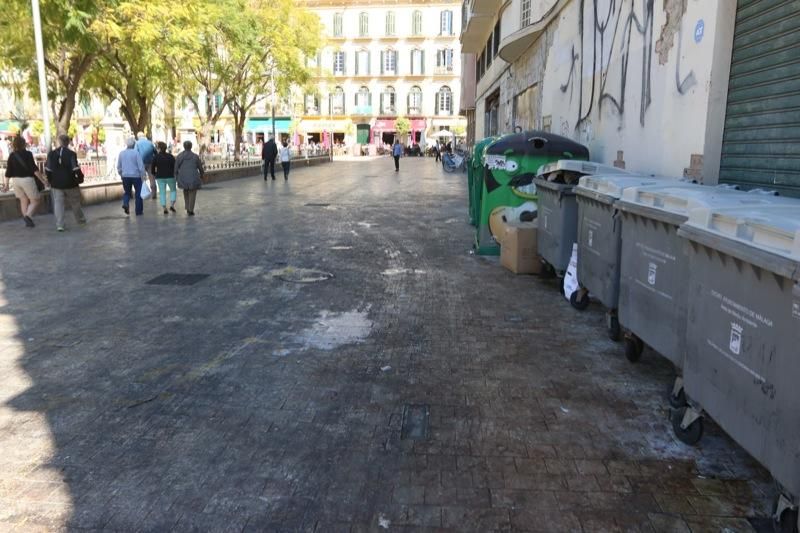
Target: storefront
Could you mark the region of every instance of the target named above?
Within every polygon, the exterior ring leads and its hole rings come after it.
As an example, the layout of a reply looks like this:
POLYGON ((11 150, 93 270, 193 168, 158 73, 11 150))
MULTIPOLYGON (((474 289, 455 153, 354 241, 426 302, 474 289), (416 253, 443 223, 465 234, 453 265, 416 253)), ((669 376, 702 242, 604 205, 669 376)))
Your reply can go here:
POLYGON ((347 132, 353 125, 351 119, 304 119, 299 123, 298 130, 299 134, 304 137, 305 142, 312 142, 329 146, 332 144, 344 144, 347 132))
MULTIPOLYGON (((272 118, 248 118, 244 129, 245 137, 249 142, 258 143, 263 142, 266 137, 273 132, 272 118)), ((275 122, 275 128, 276 138, 280 140, 288 139, 290 130, 291 119, 288 117, 276 117, 275 122)))
POLYGON ((373 128, 372 135, 373 133, 373 144, 381 145, 388 144, 393 144, 396 133, 396 120, 392 118, 393 119, 377 119, 373 128))
POLYGON ((425 119, 410 119, 411 126, 410 131, 410 136, 411 144, 421 144, 423 140, 423 135, 426 130, 427 126, 425 119))

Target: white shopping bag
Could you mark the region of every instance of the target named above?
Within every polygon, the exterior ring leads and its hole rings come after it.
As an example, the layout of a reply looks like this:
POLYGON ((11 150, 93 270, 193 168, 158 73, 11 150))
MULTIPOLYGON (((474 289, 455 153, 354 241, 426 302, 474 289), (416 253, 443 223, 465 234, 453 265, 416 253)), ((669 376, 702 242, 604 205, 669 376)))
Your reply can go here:
POLYGON ((150 198, 152 193, 148 182, 145 178, 143 181, 142 186, 140 194, 141 199, 146 200, 150 198))
POLYGON ((578 248, 575 242, 573 246, 571 258, 564 278, 564 296, 569 301, 572 294, 579 289, 579 284, 577 274, 578 248))

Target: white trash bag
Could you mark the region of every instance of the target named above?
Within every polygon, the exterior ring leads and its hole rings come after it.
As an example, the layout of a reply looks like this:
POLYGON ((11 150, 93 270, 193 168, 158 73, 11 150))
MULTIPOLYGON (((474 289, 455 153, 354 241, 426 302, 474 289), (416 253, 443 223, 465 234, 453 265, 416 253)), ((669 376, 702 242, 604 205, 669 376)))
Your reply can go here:
POLYGON ((143 179, 143 181, 141 189, 140 196, 142 200, 146 200, 150 198, 152 194, 152 192, 149 184, 147 179, 143 179))
POLYGON ((577 274, 578 248, 577 243, 573 243, 572 255, 566 272, 564 278, 564 296, 569 301, 572 294, 579 289, 579 284, 577 274))

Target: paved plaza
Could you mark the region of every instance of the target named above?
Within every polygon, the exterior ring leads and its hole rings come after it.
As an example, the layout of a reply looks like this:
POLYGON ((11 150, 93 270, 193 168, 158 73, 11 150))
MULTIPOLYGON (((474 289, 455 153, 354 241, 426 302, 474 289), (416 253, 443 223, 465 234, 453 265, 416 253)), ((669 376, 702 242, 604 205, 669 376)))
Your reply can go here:
POLYGON ((292 171, 289 183, 252 178, 213 184, 199 193, 196 214, 165 215, 149 200, 143 217, 126 217, 117 203, 87 208, 88 224, 78 228, 67 214, 68 232, 56 233, 52 216, 40 216, 33 231, 16 222, 0 224, 0 531, 103 530, 132 531, 584 531, 766 531, 775 490, 768 474, 711 422, 699 447, 691 448, 674 439, 665 396, 674 376, 670 364, 648 350, 635 366, 605 334, 604 312, 598 303, 578 313, 557 293, 557 281, 509 274, 493 259, 469 254, 474 229, 467 224, 466 176, 445 174, 431 159, 403 159, 397 174, 389 157, 365 162, 346 161, 292 171))

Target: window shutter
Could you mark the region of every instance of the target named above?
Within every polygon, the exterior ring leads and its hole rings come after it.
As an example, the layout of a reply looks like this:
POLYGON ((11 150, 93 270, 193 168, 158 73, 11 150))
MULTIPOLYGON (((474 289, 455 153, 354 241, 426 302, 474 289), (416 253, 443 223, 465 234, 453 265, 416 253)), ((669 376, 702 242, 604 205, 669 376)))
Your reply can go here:
POLYGON ((394 53, 393 51, 394 57, 395 73, 398 74, 400 73, 399 56, 399 52, 395 50, 394 53))
POLYGON ((410 73, 413 75, 418 73, 415 72, 414 59, 414 50, 410 50, 410 73))
POLYGON ((439 102, 440 98, 438 92, 435 96, 435 115, 438 115, 439 113, 439 102))
POLYGON ((357 51, 355 55, 355 75, 360 75, 361 73, 362 68, 363 68, 361 64, 361 53, 357 51))
POLYGON ((409 92, 407 96, 407 105, 406 114, 408 115, 412 114, 410 113, 411 107, 411 92, 409 92))
POLYGON ((384 93, 381 93, 380 96, 380 113, 383 114, 384 110, 384 93))
POLYGON ((360 92, 356 92, 354 96, 354 106, 358 107, 359 103, 358 101, 359 93, 360 92))
POLYGON ((421 61, 420 59, 421 67, 421 74, 424 75, 425 73, 425 52, 423 49, 421 52, 421 61))
POLYGON ((341 100, 342 108, 341 113, 342 115, 346 115, 346 100, 344 92, 343 91, 339 97, 341 100))
POLYGON ((369 75, 371 74, 371 51, 367 51, 367 57, 366 74, 369 75))
POLYGON ((384 62, 385 52, 383 51, 381 51, 380 60, 380 72, 382 76, 384 73, 384 62))
POLYGON ((371 90, 368 94, 368 104, 371 108, 372 104, 372 95, 371 90))
POLYGON ((342 52, 342 74, 346 74, 347 70, 346 65, 346 53, 344 52, 342 52))

